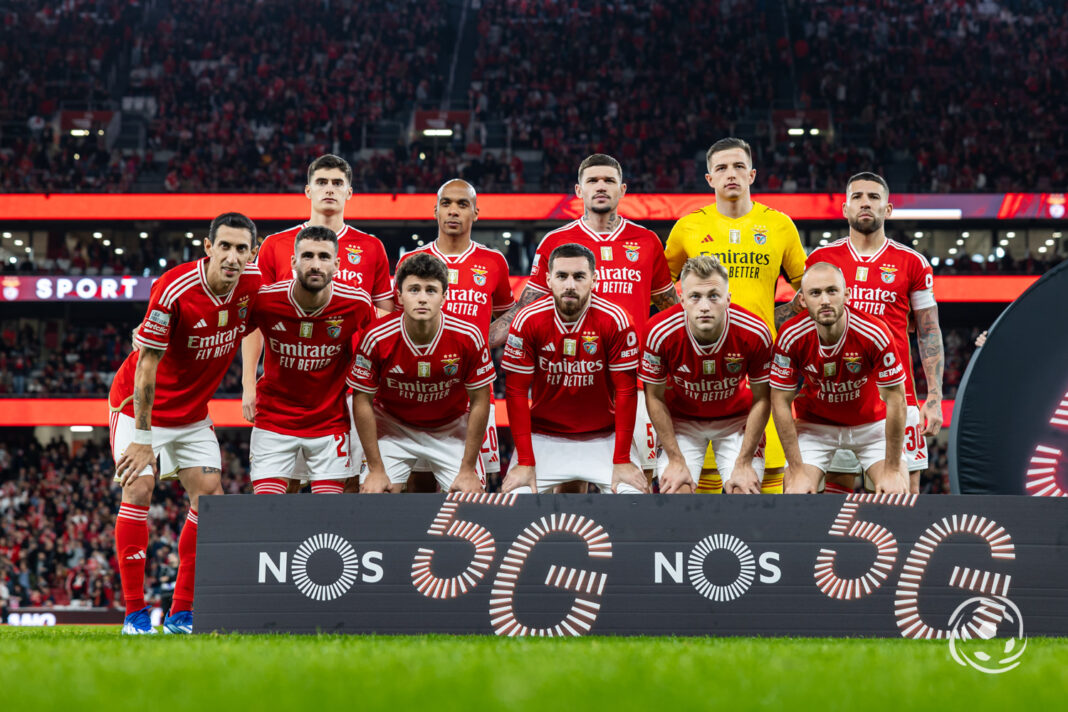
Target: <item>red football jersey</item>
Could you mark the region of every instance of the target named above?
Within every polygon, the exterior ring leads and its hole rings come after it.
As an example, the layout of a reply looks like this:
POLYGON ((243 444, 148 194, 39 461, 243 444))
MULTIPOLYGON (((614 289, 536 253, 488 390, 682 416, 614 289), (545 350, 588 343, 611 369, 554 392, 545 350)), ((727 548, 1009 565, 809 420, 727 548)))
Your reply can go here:
MULTIPOLYGON (((388 260, 382 242, 376 237, 346 225, 338 232, 340 267, 334 278, 335 283, 342 283, 364 289, 374 302, 391 298, 392 294, 388 260)), ((281 281, 288 281, 294 277, 291 262, 294 252, 294 240, 298 232, 309 224, 303 223, 265 238, 258 251, 256 261, 262 274, 264 284, 271 284, 281 281)))
POLYGON ((353 334, 362 329, 374 319, 376 313, 366 292, 341 283, 332 284, 330 300, 315 312, 307 313, 297 303, 293 294, 294 280, 261 287, 250 321, 251 327, 259 328, 264 338, 264 370, 256 385, 256 427, 287 435, 315 437, 349 431, 349 416, 345 402, 347 373, 351 363, 353 334))
POLYGON ((775 345, 770 383, 775 389, 795 391, 799 378, 803 376, 804 380, 800 393, 794 402, 797 418, 816 423, 850 426, 876 422, 885 418, 886 408, 879 396, 878 387, 888 387, 906 382, 906 376, 903 364, 888 327, 877 318, 845 308, 846 327, 837 344, 824 345, 820 342, 815 321, 806 313, 795 316, 783 325, 775 345))
POLYGON ((622 308, 596 295, 592 295, 587 309, 575 322, 565 323, 560 320, 552 296, 539 299, 518 312, 510 327, 502 361, 503 370, 534 375, 532 388, 531 427, 533 433, 577 434, 610 431, 615 428, 615 390, 608 371, 625 371, 637 369, 639 340, 627 314, 622 308))
POLYGON ((550 294, 548 266, 549 257, 555 248, 568 243, 576 243, 591 249, 595 255, 597 278, 594 293, 623 308, 629 315, 639 337, 643 337, 649 317, 652 296, 662 294, 675 289, 665 257, 663 244, 655 233, 620 217, 619 225, 609 234, 595 233, 581 218, 545 235, 538 247, 534 257, 528 286, 545 294, 550 294))
POLYGON ((432 342, 421 346, 413 343, 403 327, 403 311, 397 311, 386 315, 371 324, 364 334, 348 377, 348 384, 355 390, 376 395, 375 404, 393 418, 416 427, 435 429, 447 426, 465 413, 470 405, 467 390, 491 385, 495 378, 494 367, 484 340, 478 330, 470 324, 443 312, 441 325, 432 342))
POLYGON ((769 328, 759 317, 739 306, 731 304, 726 311, 723 333, 715 343, 707 345, 698 344, 689 329, 685 312, 681 304, 659 313, 651 319, 638 374, 645 383, 669 384, 665 397, 671 416, 687 419, 712 419, 730 417, 747 413, 752 405, 752 394, 748 383, 768 383, 770 373, 773 341, 769 328))
POLYGON ((912 310, 934 307, 936 303, 933 292, 933 270, 923 255, 908 247, 890 239, 873 255, 860 256, 847 237, 813 251, 807 260, 807 266, 822 262, 828 262, 840 268, 851 291, 849 306, 855 310, 875 315, 885 322, 893 335, 898 353, 907 365, 906 396, 908 405, 917 405, 908 333, 909 320, 912 310))
POLYGON ((437 249, 436 242, 406 254, 398 263, 398 268, 409 255, 427 251, 447 264, 449 282, 444 308, 448 313, 474 325, 482 332, 484 339, 488 340, 489 327, 495 312, 509 309, 515 302, 510 283, 508 265, 504 256, 498 251, 474 242, 460 255, 445 255, 437 249))
MULTIPOLYGON (((165 350, 157 371, 151 425, 162 427, 184 426, 207 418, 209 402, 230 365, 246 330, 246 322, 261 283, 259 271, 254 264, 247 265, 234 288, 226 295, 216 296, 208 286, 206 273, 207 257, 169 269, 153 285, 145 318, 133 334, 134 347, 165 350)), ((118 369, 109 392, 109 405, 133 417, 134 376, 139 354, 135 348, 118 369)))

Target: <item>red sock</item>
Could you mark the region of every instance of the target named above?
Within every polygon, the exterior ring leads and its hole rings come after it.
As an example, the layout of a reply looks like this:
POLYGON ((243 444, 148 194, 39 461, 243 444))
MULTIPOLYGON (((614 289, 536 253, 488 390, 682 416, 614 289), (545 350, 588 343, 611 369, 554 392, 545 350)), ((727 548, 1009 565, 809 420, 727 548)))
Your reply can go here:
POLYGON ((197 529, 197 511, 191 508, 188 513, 187 520, 180 535, 178 545, 179 565, 171 607, 171 615, 184 611, 192 610, 195 574, 197 529))
POLYGON ((147 520, 149 508, 121 502, 115 526, 116 549, 121 582, 127 616, 145 607, 144 584, 148 535, 148 527, 147 520))
POLYGON ((286 494, 288 483, 285 478, 266 478, 253 481, 254 494, 286 494))
POLYGON ((324 480, 322 481, 311 481, 311 492, 314 494, 341 494, 344 490, 344 480, 324 480))
POLYGON ((825 483, 824 494, 852 494, 853 490, 840 484, 829 481, 825 483))

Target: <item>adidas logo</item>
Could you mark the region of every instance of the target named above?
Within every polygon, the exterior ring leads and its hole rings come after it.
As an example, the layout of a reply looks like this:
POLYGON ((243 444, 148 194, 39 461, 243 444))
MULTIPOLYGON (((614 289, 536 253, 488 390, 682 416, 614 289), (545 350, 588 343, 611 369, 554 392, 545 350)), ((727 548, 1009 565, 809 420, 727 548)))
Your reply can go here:
POLYGON ((387 372, 393 374, 398 374, 403 375, 403 370, 400 365, 396 365, 387 372))
POLYGON ((691 370, 684 364, 677 369, 681 373, 687 373, 687 374, 691 373, 691 370))
POLYGON ((817 369, 813 366, 810 364, 805 365, 805 370, 814 373, 818 373, 817 369))
POLYGON ((134 554, 129 556, 125 557, 125 560, 142 560, 146 559, 145 551, 141 550, 134 554))
POLYGON ((703 244, 706 243, 710 243, 714 242, 714 238, 710 235, 706 235, 704 239, 700 242, 703 244))
POLYGON ((555 352, 555 347, 553 343, 549 343, 542 347, 542 351, 549 352, 555 352))
POLYGON ((272 328, 273 331, 278 331, 285 332, 286 330, 284 324, 281 322, 277 322, 272 328))
POLYGON ((194 326, 193 328, 196 329, 205 328, 207 327, 207 323, 205 319, 200 319, 194 326))

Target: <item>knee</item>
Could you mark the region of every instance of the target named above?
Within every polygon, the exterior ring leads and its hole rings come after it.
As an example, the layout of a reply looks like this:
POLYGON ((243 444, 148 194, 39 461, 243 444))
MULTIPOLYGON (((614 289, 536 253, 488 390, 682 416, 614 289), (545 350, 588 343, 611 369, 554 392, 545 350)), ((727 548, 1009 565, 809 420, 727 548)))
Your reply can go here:
POLYGON ((154 477, 148 476, 141 476, 123 488, 122 501, 131 504, 142 507, 148 507, 151 503, 151 498, 154 488, 155 481, 154 477))

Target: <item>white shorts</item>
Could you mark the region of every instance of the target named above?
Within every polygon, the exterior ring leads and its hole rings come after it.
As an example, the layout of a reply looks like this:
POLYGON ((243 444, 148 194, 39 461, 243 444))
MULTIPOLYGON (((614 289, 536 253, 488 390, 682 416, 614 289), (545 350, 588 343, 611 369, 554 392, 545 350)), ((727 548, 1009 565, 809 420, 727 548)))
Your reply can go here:
MULTIPOLYGON (((602 493, 611 493, 615 438, 614 433, 583 436, 567 436, 533 433, 531 437, 535 460, 536 483, 539 493, 550 493, 556 485, 574 481, 583 481, 597 485, 602 493)), ((630 457, 632 464, 640 467, 641 459, 632 442, 630 457)), ((641 493, 630 486, 622 485, 620 493, 641 493)), ((514 451, 509 468, 517 466, 518 455, 514 451)))
MULTIPOLYGON (((697 420, 673 419, 675 436, 695 485, 699 482, 706 452, 710 444, 716 454, 718 469, 723 484, 728 482, 741 449, 748 413, 737 417, 713 420, 697 420)), ((765 469, 764 446, 764 437, 762 436, 751 464, 761 480, 765 469)), ((661 453, 658 463, 657 475, 662 474, 668 463, 667 453, 661 453)))
POLYGON ((253 426, 250 441, 250 478, 254 481, 267 478, 286 478, 299 479, 306 478, 312 481, 346 479, 351 476, 350 436, 347 431, 332 435, 305 438, 277 433, 253 426))
MULTIPOLYGON (((495 404, 491 402, 488 421, 480 452, 480 456, 484 469, 487 474, 500 472, 501 468, 500 452, 495 413, 495 404)), ((427 471, 431 469, 428 463, 424 460, 419 460, 413 468, 413 471, 427 471)))
MULTIPOLYGON (((376 409, 375 413, 379 448, 386 473, 392 484, 406 483, 417 462, 425 463, 427 469, 432 472, 443 492, 448 490, 457 476, 464 453, 468 418, 467 413, 450 425, 436 430, 419 429, 396 420, 376 409)), ((484 489, 486 482, 485 471, 480 457, 476 461, 477 473, 484 489)), ((361 473, 361 483, 365 481, 368 474, 366 470, 361 473)))
POLYGON ((800 450, 804 464, 814 466, 825 472, 828 471, 836 450, 842 449, 854 452, 865 472, 876 463, 885 459, 886 452, 885 435, 885 420, 854 426, 843 426, 813 423, 797 419, 796 425, 800 450))
MULTIPOLYGON (((196 467, 203 467, 221 469, 221 457, 219 445, 210 418, 180 427, 152 427, 153 452, 159 457, 160 479, 176 479, 179 470, 196 467)), ((120 412, 112 412, 108 418, 113 459, 117 462, 134 439, 135 419, 120 412)), ((139 476, 150 476, 154 473, 150 465, 141 472, 139 476)), ((115 481, 120 481, 116 475, 115 481)))
POLYGON ((638 403, 633 437, 634 443, 641 461, 640 467, 644 470, 657 470, 657 460, 658 440, 650 418, 648 414, 644 390, 639 387, 638 393, 638 403))
MULTIPOLYGON (((907 406, 906 415, 906 426, 903 444, 903 456, 906 461, 908 472, 914 472, 925 470, 928 465, 928 451, 925 437, 921 434, 923 429, 920 423, 920 412, 918 406, 907 406)), ((854 453, 848 450, 837 450, 829 467, 829 472, 840 473, 862 474, 862 468, 854 453)))

